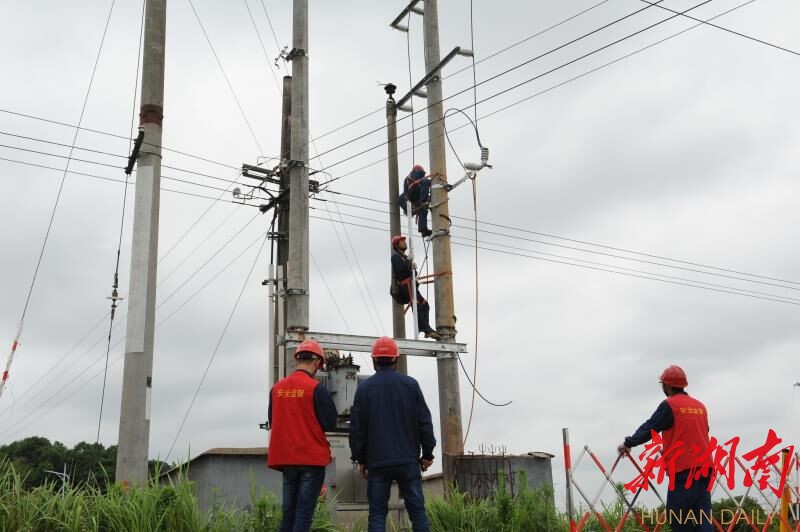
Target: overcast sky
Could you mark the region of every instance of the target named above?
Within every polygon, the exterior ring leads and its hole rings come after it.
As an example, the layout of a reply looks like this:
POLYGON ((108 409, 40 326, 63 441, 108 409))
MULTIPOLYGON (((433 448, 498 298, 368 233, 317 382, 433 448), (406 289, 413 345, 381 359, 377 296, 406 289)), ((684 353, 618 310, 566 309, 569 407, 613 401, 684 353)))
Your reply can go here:
MULTIPOLYGON (((479 331, 477 388, 492 402, 514 402, 500 409, 477 401, 466 450, 493 445, 514 453, 550 451, 558 490, 564 483, 560 429, 569 426, 574 449, 588 444, 610 463, 618 443, 648 417, 663 398, 656 380, 665 365, 679 364, 689 373, 689 391, 707 404, 712 432, 722 442, 739 435, 744 451, 762 444, 769 429, 797 443, 800 330, 800 257, 796 244, 798 185, 798 56, 705 25, 502 111, 493 113, 697 24, 678 17, 545 75, 541 74, 673 15, 654 7, 478 87, 480 101, 528 79, 539 78, 478 105, 479 131, 495 169, 482 171, 477 182, 478 220, 509 227, 481 226, 479 261, 478 284, 473 247, 452 247, 458 340, 469 345, 463 363, 472 369, 479 331), (714 288, 736 294, 671 284, 667 280, 714 288), (594 246, 590 243, 646 253, 659 258, 594 246), (641 276, 621 275, 564 262, 641 276)), ((267 385, 266 250, 255 256, 270 219, 251 207, 232 204, 224 190, 242 165, 279 152, 280 97, 276 83, 286 72, 272 63, 278 52, 261 2, 246 3, 194 0, 194 5, 257 140, 253 138, 187 0, 172 0, 168 6, 164 138, 164 152, 165 176, 162 187, 203 196, 162 193, 159 279, 159 311, 154 370, 150 456, 165 457, 244 282, 245 292, 170 459, 174 460, 218 446, 264 446, 267 385)), ((310 2, 310 129, 318 137, 372 111, 378 111, 313 143, 311 165, 339 178, 330 189, 379 201, 324 194, 312 203, 311 239, 311 329, 369 335, 391 333, 386 213, 387 200, 385 131, 352 140, 384 125, 382 82, 395 82, 403 94, 409 87, 407 36, 387 27, 406 2, 310 2)), ((75 129, 9 114, 6 110, 76 125, 111 3, 36 1, 0 5, 0 138, 0 165, 0 337, 10 344, 21 316, 75 129)), ((67 176, 26 318, 22 341, 0 409, 0 444, 37 434, 72 445, 96 437, 112 280, 124 185, 70 172, 67 176)), ((591 7, 598 2, 490 2, 474 1, 474 46, 470 44, 469 2, 441 2, 441 50, 473 46, 478 61, 591 7)), ((141 2, 115 3, 82 126, 127 137, 133 110, 141 2)), ((644 7, 640 0, 608 0, 574 19, 476 65, 478 83, 644 7)), ((715 20, 716 24, 800 52, 799 5, 787 0, 757 0, 715 20)), ((76 150, 70 165, 72 171, 122 181, 127 139, 82 131, 75 145, 110 154, 76 150)), ((100 441, 116 444, 126 309, 123 303, 114 328, 100 441)), ((458 57, 446 68, 444 86, 445 104, 473 114, 472 71, 469 59, 458 57)), ((402 175, 416 162, 429 166, 425 129, 400 139, 402 175)), ((412 359, 409 370, 420 382, 439 426, 435 362, 412 359)), ((290 45, 291 2, 266 0, 279 45, 290 45)), ((421 17, 411 18, 410 53, 413 83, 423 75, 421 17)), ((476 161, 480 153, 472 129, 462 127, 450 135, 461 159, 476 161)), ((132 188, 122 242, 121 293, 128 294, 132 188)), ((473 218, 472 193, 467 184, 451 193, 450 214, 473 218)), ((704 20, 741 5, 739 1, 713 0, 690 12, 704 20)), ((454 242, 469 243, 471 222, 455 219, 454 242)), ((462 409, 466 428, 472 390, 462 377, 462 409)), ((589 485, 600 485, 597 471, 587 467, 578 473, 589 485)), ((681 11, 701 2, 669 0, 664 4, 681 11)), ((447 154, 451 181, 460 176, 451 150, 447 154)), ((446 122, 451 131, 467 122, 457 115, 446 122)), ((412 130, 408 117, 398 124, 401 134, 412 130)), ((417 127, 426 123, 424 111, 414 118, 417 127)))

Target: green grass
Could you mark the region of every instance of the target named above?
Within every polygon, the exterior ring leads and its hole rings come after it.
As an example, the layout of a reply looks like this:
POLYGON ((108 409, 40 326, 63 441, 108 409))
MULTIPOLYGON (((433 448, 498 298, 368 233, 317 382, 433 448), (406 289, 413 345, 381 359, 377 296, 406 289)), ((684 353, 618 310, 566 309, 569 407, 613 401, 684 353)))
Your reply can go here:
MULTIPOLYGON (((58 532, 62 531, 77 532, 185 532, 272 531, 277 529, 281 516, 280 504, 274 494, 255 487, 251 478, 251 505, 247 511, 217 503, 207 512, 199 511, 193 484, 183 476, 171 484, 160 484, 154 480, 144 486, 124 490, 121 486, 96 483, 62 487, 61 482, 49 482, 35 488, 26 488, 25 478, 17 472, 9 461, 0 461, 0 532, 58 532)), ((475 499, 464 493, 451 491, 447 499, 428 497, 426 508, 432 532, 559 532, 568 530, 567 517, 553 506, 552 488, 526 490, 527 478, 520 472, 520 491, 513 496, 506 490, 503 474, 498 475, 498 490, 491 499, 475 499)), ((341 529, 334 524, 335 518, 329 506, 321 503, 317 508, 312 526, 313 532, 335 532, 341 529)), ((614 530, 626 509, 620 501, 597 509, 614 530)), ((643 530, 631 514, 622 530, 628 532, 643 530)), ((591 517, 583 528, 587 531, 604 530, 597 518, 591 517)), ((350 530, 357 532, 366 529, 366 518, 359 520, 350 530)), ((393 532, 410 530, 407 526, 392 525, 388 528, 393 532)), ((715 506, 725 505, 725 501, 717 501, 715 506)), ((638 506, 637 512, 648 511, 638 506)), ((735 530, 744 530, 742 523, 735 530)))

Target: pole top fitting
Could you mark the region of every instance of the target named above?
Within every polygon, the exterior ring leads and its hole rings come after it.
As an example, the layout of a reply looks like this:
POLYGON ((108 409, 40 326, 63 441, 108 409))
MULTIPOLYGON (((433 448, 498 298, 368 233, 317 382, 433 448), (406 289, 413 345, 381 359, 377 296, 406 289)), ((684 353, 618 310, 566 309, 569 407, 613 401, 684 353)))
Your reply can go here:
POLYGON ((391 96, 396 92, 397 86, 391 83, 388 83, 383 86, 385 91, 387 95, 391 96))

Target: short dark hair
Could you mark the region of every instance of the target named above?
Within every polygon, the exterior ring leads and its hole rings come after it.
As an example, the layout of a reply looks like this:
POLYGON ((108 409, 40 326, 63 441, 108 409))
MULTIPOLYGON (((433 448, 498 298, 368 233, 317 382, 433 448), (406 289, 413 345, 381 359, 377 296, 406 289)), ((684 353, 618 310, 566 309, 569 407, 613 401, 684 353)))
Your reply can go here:
POLYGON ((386 367, 394 365, 397 361, 397 357, 377 357, 373 359, 377 366, 386 367))

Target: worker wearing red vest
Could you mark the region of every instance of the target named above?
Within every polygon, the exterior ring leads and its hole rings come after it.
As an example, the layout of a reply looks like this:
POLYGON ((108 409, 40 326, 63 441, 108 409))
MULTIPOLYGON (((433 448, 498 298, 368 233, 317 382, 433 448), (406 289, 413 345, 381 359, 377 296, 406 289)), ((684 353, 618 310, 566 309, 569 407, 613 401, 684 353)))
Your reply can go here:
POLYGON ((270 391, 268 416, 271 433, 268 454, 268 466, 282 472, 283 488, 283 513, 279 532, 309 532, 317 500, 324 482, 325 468, 331 461, 331 454, 325 433, 335 428, 337 412, 331 396, 327 389, 314 379, 315 372, 324 368, 325 357, 321 346, 315 340, 305 340, 295 350, 296 369, 292 374, 279 381, 270 391))
POLYGON ((666 501, 666 518, 673 532, 696 531, 713 531, 711 516, 710 477, 708 469, 704 464, 709 444, 709 428, 707 410, 703 403, 687 394, 684 389, 688 384, 686 374, 679 366, 671 365, 663 371, 659 379, 663 392, 667 397, 648 420, 640 426, 632 436, 628 436, 618 448, 620 453, 628 453, 632 447, 645 443, 651 439, 651 431, 660 432, 663 440, 662 456, 664 457, 671 487, 666 501))

